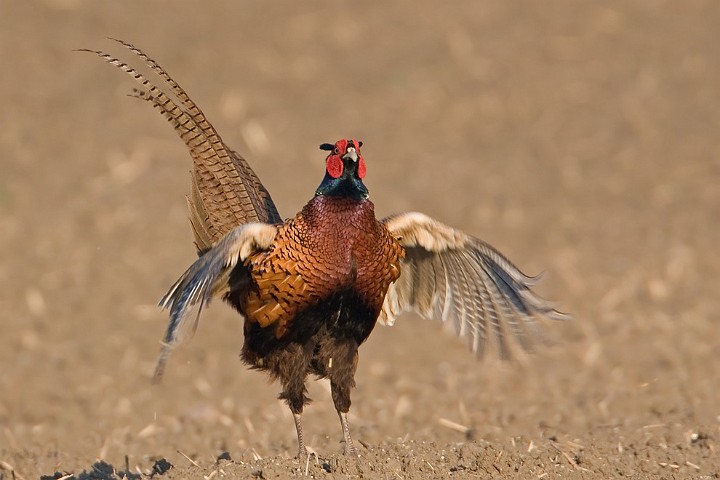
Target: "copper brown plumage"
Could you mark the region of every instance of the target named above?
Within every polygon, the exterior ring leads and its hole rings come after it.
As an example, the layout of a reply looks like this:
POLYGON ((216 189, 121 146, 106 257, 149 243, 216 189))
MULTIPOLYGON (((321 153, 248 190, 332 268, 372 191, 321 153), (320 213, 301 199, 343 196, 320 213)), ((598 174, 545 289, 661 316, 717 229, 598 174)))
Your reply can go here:
POLYGON ((159 303, 170 310, 170 321, 154 378, 160 379, 171 348, 196 326, 202 309, 214 296, 225 300, 245 317, 242 360, 255 369, 265 370, 283 386, 281 395, 294 415, 300 454, 307 454, 300 417, 307 400, 306 379, 310 373, 330 380, 332 397, 341 422, 346 453, 356 453, 347 420, 359 348, 378 322, 391 326, 400 313, 410 310, 453 326, 458 336, 467 340, 470 350, 480 357, 494 338, 501 356, 509 356, 512 338, 523 348, 530 349, 539 331, 538 319, 567 319, 530 289, 540 278, 526 276, 492 246, 417 212, 401 214, 378 221, 363 180, 367 169, 361 151, 362 141, 341 139, 337 143, 320 145, 327 152, 325 176, 313 197, 294 218, 282 222, 269 194, 245 160, 227 146, 184 90, 153 60, 131 44, 117 40, 122 45, 141 58, 169 89, 167 94, 127 64, 101 51, 91 51, 134 77, 141 87, 134 95, 151 103, 172 125, 189 148, 193 161, 191 193, 187 200, 199 259, 191 265, 159 303))

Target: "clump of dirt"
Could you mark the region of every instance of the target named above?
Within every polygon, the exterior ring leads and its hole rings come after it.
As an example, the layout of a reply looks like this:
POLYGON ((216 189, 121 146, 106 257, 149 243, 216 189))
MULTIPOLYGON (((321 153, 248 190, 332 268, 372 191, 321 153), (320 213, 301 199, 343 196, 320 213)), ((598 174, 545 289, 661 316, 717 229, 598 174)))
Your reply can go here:
POLYGON ((401 478, 406 479, 493 478, 499 479, 572 477, 598 479, 625 477, 658 478, 669 476, 676 478, 718 478, 717 474, 701 475, 715 462, 716 442, 704 436, 700 441, 694 435, 690 443, 667 443, 657 446, 647 443, 639 446, 634 438, 618 442, 614 452, 598 446, 585 446, 573 441, 559 441, 555 438, 537 442, 519 437, 504 445, 485 441, 463 442, 448 444, 408 441, 363 448, 358 458, 337 454, 325 455, 312 453, 304 458, 285 458, 276 456, 267 458, 234 460, 226 451, 213 462, 203 463, 188 459, 182 466, 173 466, 164 459, 156 461, 151 468, 144 471, 117 470, 105 462, 97 462, 87 471, 71 476, 67 473, 57 473, 53 476, 42 476, 43 480, 71 479, 86 480, 109 480, 151 478, 223 478, 268 479, 299 477, 306 478, 365 479, 401 478))

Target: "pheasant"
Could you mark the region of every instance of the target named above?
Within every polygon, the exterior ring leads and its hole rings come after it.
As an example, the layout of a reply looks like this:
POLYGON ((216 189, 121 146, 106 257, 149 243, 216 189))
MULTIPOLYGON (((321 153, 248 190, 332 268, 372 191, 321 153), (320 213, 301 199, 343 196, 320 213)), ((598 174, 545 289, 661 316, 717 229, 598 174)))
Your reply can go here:
POLYGON ((319 146, 327 153, 325 175, 311 200, 292 219, 282 220, 269 194, 244 158, 227 146, 199 108, 161 66, 132 44, 115 40, 136 55, 166 84, 166 93, 131 66, 102 51, 89 50, 130 75, 141 85, 133 94, 154 106, 171 124, 188 147, 193 160, 191 192, 187 199, 191 224, 199 257, 182 275, 159 302, 168 311, 170 319, 153 379, 161 379, 171 349, 196 328, 203 308, 213 297, 225 300, 244 317, 244 341, 241 358, 251 368, 264 371, 283 386, 280 398, 285 400, 295 419, 299 456, 307 454, 300 417, 307 402, 306 378, 310 374, 330 380, 332 398, 341 423, 345 454, 356 454, 347 418, 360 346, 378 323, 391 326, 400 313, 411 310, 423 317, 438 319, 453 327, 475 355, 482 356, 489 344, 494 343, 502 357, 509 356, 513 337, 521 348, 530 350, 540 333, 539 319, 563 320, 568 317, 530 289, 540 278, 527 276, 491 245, 417 212, 403 213, 377 221, 364 180, 367 171, 361 142, 351 138, 319 146))

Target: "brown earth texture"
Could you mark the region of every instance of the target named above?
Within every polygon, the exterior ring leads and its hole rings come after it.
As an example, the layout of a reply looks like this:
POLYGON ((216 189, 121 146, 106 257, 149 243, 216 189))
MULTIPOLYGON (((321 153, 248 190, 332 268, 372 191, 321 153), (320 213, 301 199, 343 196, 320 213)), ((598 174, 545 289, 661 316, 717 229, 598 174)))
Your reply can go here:
POLYGON ((0 313, 0 479, 302 478, 331 479, 558 478, 719 478, 720 470, 720 5, 719 1, 435 1, 181 1, 1 0, 0 5, 0 313), (575 319, 547 325, 549 344, 515 361, 477 360, 440 323, 406 315, 393 327, 378 327, 361 350, 350 418, 360 458, 342 456, 341 433, 326 381, 311 381, 313 402, 304 414, 305 433, 315 455, 298 461, 293 418, 263 374, 246 370, 238 358, 242 337, 242 319, 221 301, 209 306, 193 339, 175 351, 161 386, 149 380, 168 316, 156 302, 195 257, 184 197, 189 190, 190 155, 167 123, 147 104, 126 96, 136 84, 128 76, 78 48, 104 49, 140 66, 143 62, 106 37, 121 38, 140 46, 164 66, 203 109, 227 143, 245 155, 273 195, 283 217, 291 217, 312 195, 323 176, 324 156, 317 145, 344 137, 362 138, 368 169, 366 180, 379 217, 416 209, 494 244, 528 274, 547 273, 538 290, 575 319))

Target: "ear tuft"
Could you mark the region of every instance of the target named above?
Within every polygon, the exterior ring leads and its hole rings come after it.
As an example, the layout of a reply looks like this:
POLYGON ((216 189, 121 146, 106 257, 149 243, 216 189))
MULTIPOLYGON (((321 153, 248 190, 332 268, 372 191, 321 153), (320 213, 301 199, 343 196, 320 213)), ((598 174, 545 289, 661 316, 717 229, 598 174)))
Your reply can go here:
POLYGON ((334 150, 334 145, 328 143, 324 143, 319 146, 320 150, 333 152, 332 151, 334 150))

